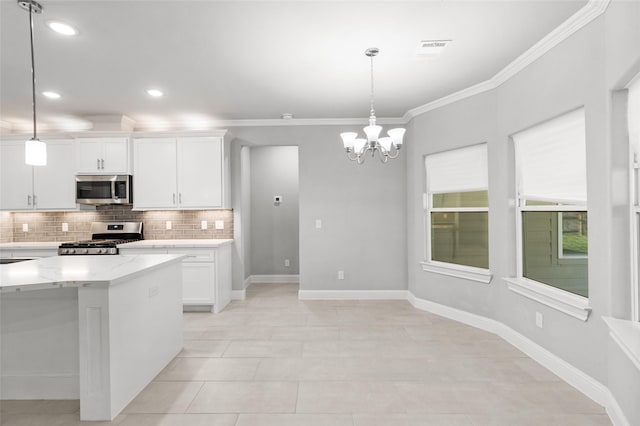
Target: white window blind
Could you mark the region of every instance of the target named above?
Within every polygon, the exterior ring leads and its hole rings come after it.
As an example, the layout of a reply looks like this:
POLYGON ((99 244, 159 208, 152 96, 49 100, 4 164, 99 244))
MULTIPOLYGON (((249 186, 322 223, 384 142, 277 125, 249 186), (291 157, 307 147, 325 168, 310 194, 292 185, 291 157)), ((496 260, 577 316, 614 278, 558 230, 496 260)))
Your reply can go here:
POLYGON ((486 143, 426 156, 425 161, 427 180, 427 191, 431 193, 458 192, 481 190, 488 188, 487 146, 486 143))
POLYGON ((584 109, 582 108, 514 135, 515 150, 518 178, 518 189, 521 199, 587 205, 585 124, 584 109))

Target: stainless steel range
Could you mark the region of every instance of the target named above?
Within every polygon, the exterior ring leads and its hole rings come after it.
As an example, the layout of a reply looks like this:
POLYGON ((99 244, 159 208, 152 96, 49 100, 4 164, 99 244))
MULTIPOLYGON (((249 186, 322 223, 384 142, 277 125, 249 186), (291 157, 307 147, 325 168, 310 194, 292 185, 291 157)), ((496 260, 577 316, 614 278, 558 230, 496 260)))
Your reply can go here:
POLYGON ((143 239, 143 226, 142 222, 92 222, 91 227, 92 240, 78 241, 79 242, 62 243, 58 249, 58 255, 117 255, 119 252, 117 245, 139 240, 143 239))

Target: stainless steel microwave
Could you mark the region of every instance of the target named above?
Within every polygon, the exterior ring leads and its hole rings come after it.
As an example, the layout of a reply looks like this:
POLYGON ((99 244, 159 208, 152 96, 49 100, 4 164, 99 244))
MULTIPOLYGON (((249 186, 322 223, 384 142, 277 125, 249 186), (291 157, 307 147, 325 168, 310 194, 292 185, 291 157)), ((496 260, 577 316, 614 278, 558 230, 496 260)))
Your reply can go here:
POLYGON ((132 189, 132 175, 78 175, 76 178, 76 202, 79 204, 100 205, 109 204, 130 204, 133 202, 132 189))

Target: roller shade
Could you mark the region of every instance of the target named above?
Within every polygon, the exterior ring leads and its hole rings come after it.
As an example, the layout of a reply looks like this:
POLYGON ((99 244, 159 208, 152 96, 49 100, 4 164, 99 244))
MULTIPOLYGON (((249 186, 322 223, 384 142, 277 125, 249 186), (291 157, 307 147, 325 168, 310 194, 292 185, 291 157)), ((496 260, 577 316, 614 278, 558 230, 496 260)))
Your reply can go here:
POLYGON ((517 165, 518 189, 521 199, 544 201, 583 205, 587 203, 585 125, 584 108, 572 112, 551 120, 527 130, 513 135, 517 165))
POLYGON ((435 193, 452 192, 461 192, 488 189, 487 144, 481 144, 426 156, 425 161, 427 184, 427 191, 435 193))

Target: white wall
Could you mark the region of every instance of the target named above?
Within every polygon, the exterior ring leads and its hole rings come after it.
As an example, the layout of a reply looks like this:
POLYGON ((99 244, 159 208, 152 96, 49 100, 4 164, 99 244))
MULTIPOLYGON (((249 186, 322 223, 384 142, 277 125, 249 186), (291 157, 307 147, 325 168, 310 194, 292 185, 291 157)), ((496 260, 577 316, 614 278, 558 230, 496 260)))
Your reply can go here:
POLYGON ((408 269, 409 289, 418 297, 498 320, 609 387, 614 395, 621 395, 625 386, 633 395, 625 394, 619 402, 632 424, 640 424, 637 408, 623 405, 631 401, 640 401, 637 383, 638 372, 626 370, 625 364, 617 363, 607 351, 608 331, 601 317, 614 314, 623 317, 629 313, 629 234, 625 155, 628 149, 615 124, 615 94, 640 68, 640 2, 613 1, 604 14, 495 89, 423 114, 412 121, 408 144, 408 269), (586 111, 589 225, 589 301, 593 310, 588 321, 583 322, 508 290, 501 277, 514 276, 516 268, 513 148, 509 135, 583 105, 586 111), (423 155, 484 141, 488 141, 490 204, 490 268, 494 275, 490 286, 422 271, 419 264, 423 257, 423 215, 421 199, 424 188, 423 155), (535 327, 535 312, 544 314, 544 329, 535 327))
POLYGON ((257 147, 251 148, 251 250, 251 275, 297 275, 299 271, 299 215, 298 148, 293 146, 280 146, 276 147, 257 147), (279 205, 275 205, 273 199, 276 195, 282 197, 279 205), (290 261, 289 266, 285 266, 285 259, 290 261))

